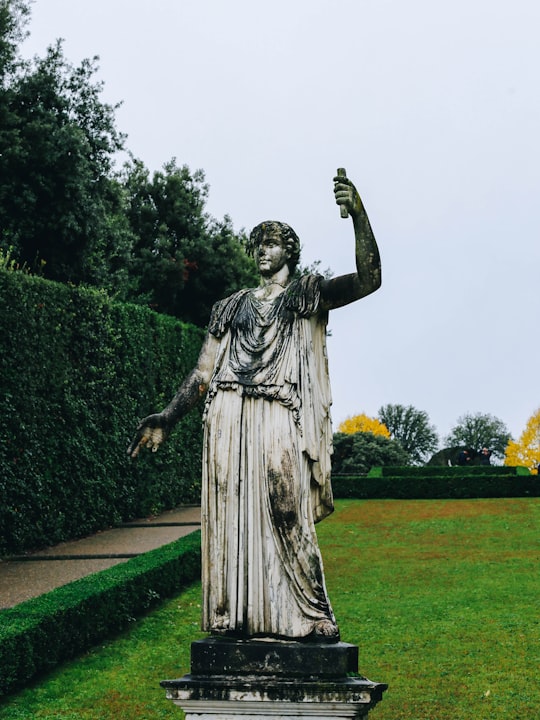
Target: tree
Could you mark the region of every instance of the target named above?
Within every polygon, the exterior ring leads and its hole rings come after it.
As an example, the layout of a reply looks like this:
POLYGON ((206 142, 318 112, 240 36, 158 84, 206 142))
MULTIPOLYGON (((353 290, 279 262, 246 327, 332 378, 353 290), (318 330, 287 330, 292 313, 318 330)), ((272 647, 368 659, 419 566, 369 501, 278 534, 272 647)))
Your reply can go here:
POLYGON ((510 440, 506 448, 504 464, 511 466, 517 466, 519 465, 527 467, 533 472, 538 472, 540 465, 540 407, 528 420, 525 428, 518 441, 510 440))
POLYGON ((177 166, 174 158, 152 176, 140 161, 132 160, 119 172, 115 170, 115 156, 125 148, 125 136, 115 128, 115 107, 101 101, 102 83, 96 82, 97 58, 85 60, 76 68, 64 58, 61 40, 49 47, 44 58, 22 62, 17 48, 25 36, 31 0, 0 0, 0 251, 15 265, 57 281, 98 286, 119 299, 150 305, 154 309, 202 326, 208 322, 213 302, 259 281, 255 262, 245 252, 246 238, 243 232, 235 233, 229 216, 216 221, 204 210, 209 191, 202 171, 177 166))
POLYGON ((101 101, 102 83, 96 82, 97 58, 85 60, 76 68, 64 58, 61 40, 49 47, 44 58, 24 62, 19 59, 17 46, 25 36, 30 0, 0 0, 0 175, 0 249, 19 265, 57 281, 100 286, 120 299, 148 304, 158 310, 198 324, 206 324, 214 301, 256 281, 255 263, 244 253, 245 236, 234 233, 230 217, 219 221, 206 214, 204 208, 208 193, 202 170, 193 173, 171 161, 151 178, 142 163, 134 160, 118 173, 114 165, 117 152, 125 148, 125 136, 115 128, 115 107, 101 101))
POLYGON ((174 158, 151 177, 148 171, 140 161, 135 160, 125 166, 124 179, 129 204, 128 213, 131 230, 135 238, 130 269, 131 282, 130 299, 135 302, 147 304, 159 311, 174 315, 186 321, 203 325, 207 323, 212 305, 218 300, 247 285, 255 285, 258 280, 255 262, 244 253, 245 237, 234 233, 230 218, 226 217, 221 221, 211 218, 205 211, 208 189, 203 171, 199 170, 192 173, 186 165, 178 167, 174 158))
POLYGON ((337 432, 333 437, 334 453, 332 460, 332 469, 334 473, 365 474, 373 467, 384 466, 406 466, 410 464, 409 456, 397 442, 381 435, 377 435, 371 432, 360 432, 349 434, 337 432))
POLYGON ((493 457, 500 459, 504 458, 505 450, 511 438, 509 431, 503 421, 489 414, 476 413, 476 414, 466 414, 458 419, 457 423, 445 440, 446 446, 459 446, 468 448, 479 453, 484 446, 491 451, 493 457))
POLYGON ((93 80, 97 69, 97 58, 83 61, 79 67, 73 67, 64 59, 62 45, 59 41, 48 49, 44 58, 19 64, 0 88, 3 116, 0 157, 0 245, 5 250, 10 249, 21 264, 34 268, 37 264, 45 276, 51 279, 76 283, 84 282, 115 290, 126 277, 131 237, 123 206, 123 192, 113 173, 114 154, 123 148, 124 137, 115 129, 114 108, 101 101, 102 84, 93 80))
POLYGON ((348 418, 338 426, 338 432, 346 434, 364 433, 368 432, 373 434, 382 436, 386 438, 390 438, 390 433, 387 427, 380 421, 376 418, 372 418, 363 413, 358 415, 348 418))
POLYGON ((413 464, 423 464, 426 460, 438 447, 438 437, 435 427, 430 424, 428 413, 418 410, 412 406, 408 406, 387 404, 379 409, 378 418, 388 429, 392 439, 398 441, 410 457, 413 464))
POLYGON ((30 17, 30 8, 28 0, 0 0, 0 87, 5 87, 11 75, 21 63, 18 54, 18 47, 27 35, 26 27, 30 17))

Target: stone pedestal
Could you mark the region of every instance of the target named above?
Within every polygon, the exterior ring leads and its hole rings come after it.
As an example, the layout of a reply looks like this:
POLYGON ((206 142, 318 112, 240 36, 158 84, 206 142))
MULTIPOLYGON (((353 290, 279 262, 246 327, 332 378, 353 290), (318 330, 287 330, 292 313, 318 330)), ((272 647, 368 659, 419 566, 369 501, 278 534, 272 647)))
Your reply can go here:
POLYGON ((161 685, 166 689, 168 698, 183 709, 187 720, 251 720, 262 718, 272 719, 317 718, 321 720, 332 720, 336 718, 366 718, 369 711, 380 700, 387 685, 370 681, 358 674, 358 647, 345 643, 303 643, 291 641, 239 640, 212 637, 192 643, 191 652, 191 673, 179 679, 162 681, 161 685))

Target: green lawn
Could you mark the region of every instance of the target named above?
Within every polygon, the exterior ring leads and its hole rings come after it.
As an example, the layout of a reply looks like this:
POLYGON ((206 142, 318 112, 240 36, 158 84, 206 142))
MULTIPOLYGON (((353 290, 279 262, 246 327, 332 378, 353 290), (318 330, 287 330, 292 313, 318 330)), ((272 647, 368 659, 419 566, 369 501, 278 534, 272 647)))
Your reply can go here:
MULTIPOLYGON (((372 680, 389 683, 390 689, 370 717, 375 720, 537 720, 540 716, 540 687, 537 677, 540 660, 539 499, 398 501, 338 501, 335 515, 318 526, 329 591, 344 640, 360 646, 360 671, 372 680)), ((0 704, 0 718, 7 720, 38 718, 61 720, 151 720, 159 718, 182 718, 182 712, 166 699, 158 681, 188 673, 190 641, 199 637, 199 586, 195 586, 133 626, 130 632, 62 668, 25 691, 0 704)))

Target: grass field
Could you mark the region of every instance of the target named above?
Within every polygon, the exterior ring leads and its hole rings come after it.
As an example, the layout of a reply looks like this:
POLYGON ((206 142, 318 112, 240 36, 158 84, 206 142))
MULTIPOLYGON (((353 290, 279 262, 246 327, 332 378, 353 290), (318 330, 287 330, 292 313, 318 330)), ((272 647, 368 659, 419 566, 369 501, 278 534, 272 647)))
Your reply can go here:
MULTIPOLYGON (((390 689, 370 717, 374 720, 534 720, 540 719, 540 686, 537 679, 540 662, 540 499, 489 500, 391 501, 338 501, 335 515, 318 526, 329 591, 344 641, 360 645, 360 671, 372 680, 389 683, 390 689)), ((1 720, 53 719, 58 720, 148 720, 184 717, 165 697, 158 681, 188 673, 190 642, 198 637, 200 586, 195 586, 134 625, 130 632, 63 667, 30 688, 0 703, 1 720)))

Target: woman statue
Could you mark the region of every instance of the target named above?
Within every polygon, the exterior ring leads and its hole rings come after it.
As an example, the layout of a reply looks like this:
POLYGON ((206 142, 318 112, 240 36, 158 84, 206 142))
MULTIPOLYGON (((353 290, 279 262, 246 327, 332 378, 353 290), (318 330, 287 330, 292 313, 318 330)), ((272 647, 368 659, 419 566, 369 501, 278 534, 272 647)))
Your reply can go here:
POLYGON ((356 243, 356 273, 328 279, 318 275, 294 276, 301 248, 297 235, 288 225, 278 222, 263 222, 252 231, 248 248, 258 263, 261 279, 258 287, 237 292, 214 306, 198 363, 165 409, 142 420, 128 452, 134 458, 143 445, 155 452, 176 423, 205 395, 202 482, 202 577, 203 593, 202 630, 224 635, 338 641, 339 633, 326 590, 314 524, 333 511, 330 465, 332 435, 329 409, 331 403, 325 344, 328 311, 359 299, 379 289, 381 276, 379 252, 363 204, 351 180, 340 175, 334 179, 336 202, 352 217, 356 243))

